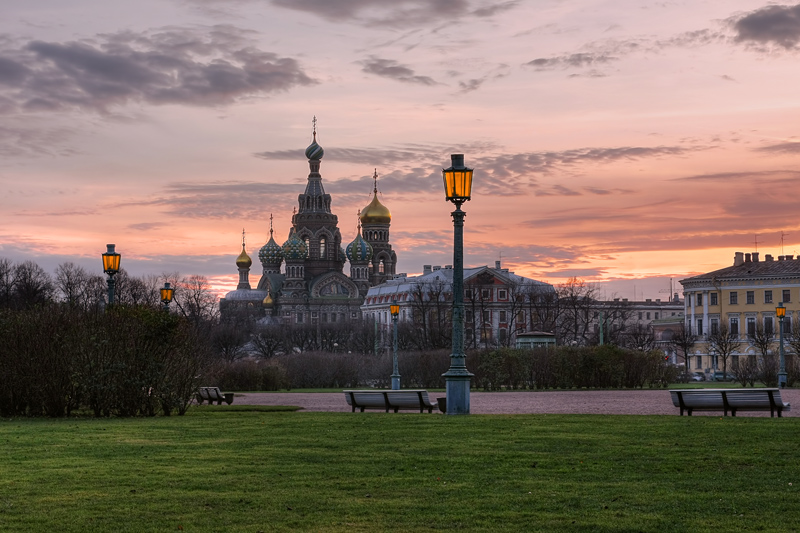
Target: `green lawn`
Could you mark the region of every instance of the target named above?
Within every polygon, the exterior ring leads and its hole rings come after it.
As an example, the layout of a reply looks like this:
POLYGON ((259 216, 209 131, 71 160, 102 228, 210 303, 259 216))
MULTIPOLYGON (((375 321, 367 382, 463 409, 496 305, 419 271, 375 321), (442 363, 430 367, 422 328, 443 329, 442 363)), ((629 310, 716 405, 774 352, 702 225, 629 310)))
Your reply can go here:
POLYGON ((214 408, 193 408, 186 417, 135 419, 6 420, 0 423, 0 531, 244 531, 441 531, 457 529, 473 531, 732 531, 737 530, 792 531, 800 526, 800 454, 797 450, 798 418, 542 415, 448 417, 440 415, 365 413, 306 413, 214 408))

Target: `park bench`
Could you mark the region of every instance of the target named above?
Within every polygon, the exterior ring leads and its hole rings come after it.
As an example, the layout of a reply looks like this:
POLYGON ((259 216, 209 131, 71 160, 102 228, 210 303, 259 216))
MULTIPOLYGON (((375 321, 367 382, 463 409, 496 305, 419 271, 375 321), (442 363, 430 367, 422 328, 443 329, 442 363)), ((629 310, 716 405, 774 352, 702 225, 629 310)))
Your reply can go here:
POLYGON ((387 413, 392 409, 396 414, 400 409, 407 410, 418 410, 421 414, 426 408, 430 414, 437 405, 430 401, 427 390, 409 390, 344 390, 345 397, 353 412, 358 408, 362 413, 366 409, 384 409, 387 413))
POLYGON ((202 404, 204 401, 208 401, 209 405, 216 401, 218 405, 221 405, 224 400, 229 406, 233 401, 234 393, 222 393, 218 387, 199 387, 197 396, 196 397, 198 404, 202 404))
POLYGON ((686 412, 690 417, 693 411, 699 411, 722 410, 725 417, 730 410, 732 416, 736 416, 737 411, 770 411, 772 418, 777 411, 778 417, 782 417, 782 412, 790 410, 790 404, 782 402, 779 388, 753 388, 749 389, 737 388, 735 389, 688 389, 670 390, 673 404, 680 409, 681 416, 686 412))

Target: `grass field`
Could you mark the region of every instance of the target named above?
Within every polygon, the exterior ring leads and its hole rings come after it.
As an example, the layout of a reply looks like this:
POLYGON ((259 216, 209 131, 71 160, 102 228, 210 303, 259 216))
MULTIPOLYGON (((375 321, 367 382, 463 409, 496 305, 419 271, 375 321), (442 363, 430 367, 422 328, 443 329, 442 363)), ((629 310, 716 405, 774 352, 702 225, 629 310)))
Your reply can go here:
POLYGON ((326 531, 677 531, 793 531, 800 527, 800 456, 796 446, 797 418, 537 415, 451 417, 423 414, 273 412, 263 408, 194 408, 184 417, 132 419, 3 420, 0 425, 0 531, 326 531))

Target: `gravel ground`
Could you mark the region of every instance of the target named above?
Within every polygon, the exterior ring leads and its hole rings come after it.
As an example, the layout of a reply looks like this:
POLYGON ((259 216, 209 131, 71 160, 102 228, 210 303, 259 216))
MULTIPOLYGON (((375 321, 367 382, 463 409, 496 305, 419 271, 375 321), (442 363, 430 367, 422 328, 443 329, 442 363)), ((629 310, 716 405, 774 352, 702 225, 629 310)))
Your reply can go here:
MULTIPOLYGON (((534 392, 471 392, 471 414, 623 414, 646 415, 679 415, 679 409, 673 406, 668 390, 632 390, 628 391, 556 391, 534 392)), ((351 411, 342 393, 236 393, 234 404, 257 405, 298 405, 307 411, 347 412, 351 411)), ((800 389, 786 389, 781 392, 783 401, 791 403, 800 411, 800 389)), ((736 416, 770 416, 769 412, 741 412, 736 416)), ((721 412, 698 412, 693 416, 722 416, 721 412)), ((445 396, 445 392, 431 392, 431 399, 445 396)), ((786 417, 799 416, 796 410, 783 413, 786 417)))

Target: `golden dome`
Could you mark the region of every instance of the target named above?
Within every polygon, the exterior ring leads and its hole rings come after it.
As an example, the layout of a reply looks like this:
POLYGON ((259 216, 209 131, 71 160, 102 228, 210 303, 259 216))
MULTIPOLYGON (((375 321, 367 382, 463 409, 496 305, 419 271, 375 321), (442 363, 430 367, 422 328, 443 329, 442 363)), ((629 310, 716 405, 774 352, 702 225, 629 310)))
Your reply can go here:
POLYGON ((388 208, 387 208, 377 199, 377 192, 375 192, 372 202, 362 210, 359 215, 362 224, 379 223, 385 223, 387 224, 391 222, 391 214, 388 208))
POLYGON ((272 308, 274 304, 273 299, 272 299, 270 294, 268 293, 266 297, 264 299, 262 303, 265 308, 272 308))
POLYGON ((391 221, 391 212, 377 199, 377 179, 378 177, 376 168, 373 177, 374 183, 373 198, 370 204, 363 209, 359 214, 359 217, 362 224, 389 224, 391 221))
POLYGON ((242 251, 238 257, 237 256, 236 263, 237 267, 242 268, 248 268, 252 265, 252 261, 246 252, 244 244, 243 243, 242 251))

